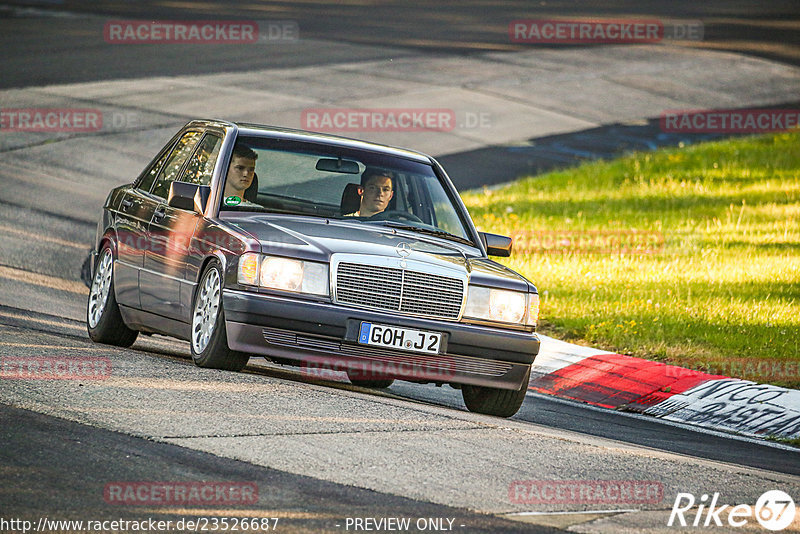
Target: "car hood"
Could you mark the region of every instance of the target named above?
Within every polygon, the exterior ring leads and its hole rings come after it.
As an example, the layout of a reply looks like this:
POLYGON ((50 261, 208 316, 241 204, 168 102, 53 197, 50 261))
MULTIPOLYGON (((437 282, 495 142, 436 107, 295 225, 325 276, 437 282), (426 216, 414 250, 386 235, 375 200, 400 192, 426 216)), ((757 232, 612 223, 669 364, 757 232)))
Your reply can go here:
POLYGON ((448 240, 405 231, 394 228, 351 221, 280 215, 256 214, 226 218, 226 222, 232 224, 256 238, 260 242, 262 253, 308 260, 328 262, 333 254, 382 256, 399 262, 405 257, 409 264, 426 263, 437 267, 466 273, 472 283, 481 285, 526 291, 536 291, 530 283, 519 274, 483 256, 478 248, 448 240))

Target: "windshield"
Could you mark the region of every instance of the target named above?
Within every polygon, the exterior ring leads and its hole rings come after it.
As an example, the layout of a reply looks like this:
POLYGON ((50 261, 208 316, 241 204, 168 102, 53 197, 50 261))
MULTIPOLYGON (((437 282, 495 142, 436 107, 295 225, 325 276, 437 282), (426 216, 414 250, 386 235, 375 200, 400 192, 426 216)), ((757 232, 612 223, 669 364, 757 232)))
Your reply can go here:
POLYGON ((365 224, 384 225, 470 241, 464 223, 448 192, 435 174, 431 165, 368 151, 318 144, 257 137, 239 137, 232 155, 221 197, 220 216, 230 211, 239 212, 243 211, 281 213, 350 220, 365 224))

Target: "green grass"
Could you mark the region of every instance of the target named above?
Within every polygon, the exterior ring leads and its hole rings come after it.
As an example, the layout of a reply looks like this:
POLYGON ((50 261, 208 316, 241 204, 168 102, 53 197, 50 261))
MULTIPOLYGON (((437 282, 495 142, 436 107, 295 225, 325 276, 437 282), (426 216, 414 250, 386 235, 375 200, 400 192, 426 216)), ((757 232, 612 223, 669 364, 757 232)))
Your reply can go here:
POLYGON ((765 438, 769 441, 772 441, 800 448, 800 438, 788 438, 770 437, 765 438))
POLYGON ((500 189, 468 192, 463 198, 480 230, 518 236, 516 243, 533 250, 514 253, 504 264, 523 273, 538 286, 541 297, 540 332, 614 351, 721 374, 792 387, 800 387, 800 134, 796 132, 721 141, 630 155, 613 161, 588 163, 574 168, 519 180, 500 189), (648 247, 654 254, 582 250, 562 251, 535 247, 534 232, 569 232, 568 236, 597 235, 597 231, 664 238, 648 247))

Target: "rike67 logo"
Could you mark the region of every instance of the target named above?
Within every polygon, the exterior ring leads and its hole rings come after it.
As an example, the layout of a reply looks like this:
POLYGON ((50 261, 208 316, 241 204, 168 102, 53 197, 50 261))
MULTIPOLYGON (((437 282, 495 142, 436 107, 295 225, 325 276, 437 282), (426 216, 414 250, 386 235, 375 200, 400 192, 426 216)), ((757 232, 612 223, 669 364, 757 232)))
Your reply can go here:
POLYGON ((679 493, 673 505, 667 525, 685 527, 721 527, 726 525, 732 527, 743 527, 754 518, 764 528, 771 531, 781 531, 792 525, 795 519, 796 509, 795 504, 791 496, 781 490, 770 490, 761 495, 753 506, 745 504, 741 504, 734 506, 718 504, 720 493, 714 493, 709 500, 709 494, 703 494, 698 502, 693 494, 687 493, 679 493))

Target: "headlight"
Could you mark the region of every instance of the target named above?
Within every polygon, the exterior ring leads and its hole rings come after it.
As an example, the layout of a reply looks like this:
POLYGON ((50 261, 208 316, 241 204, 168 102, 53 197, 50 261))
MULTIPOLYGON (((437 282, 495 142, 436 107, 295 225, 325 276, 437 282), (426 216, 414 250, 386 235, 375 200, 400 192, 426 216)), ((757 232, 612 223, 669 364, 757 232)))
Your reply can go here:
POLYGON ((261 263, 259 285, 263 287, 292 291, 297 291, 301 288, 304 276, 303 262, 296 260, 278 257, 264 257, 261 263))
POLYGON ((304 261, 286 258, 262 255, 254 253, 245 253, 240 258, 237 279, 240 284, 255 285, 266 288, 322 295, 328 295, 328 264, 304 261))
POLYGON ((466 307, 463 316, 471 318, 507 323, 521 324, 525 318, 527 305, 527 294, 520 292, 488 288, 477 286, 469 286, 466 307))

